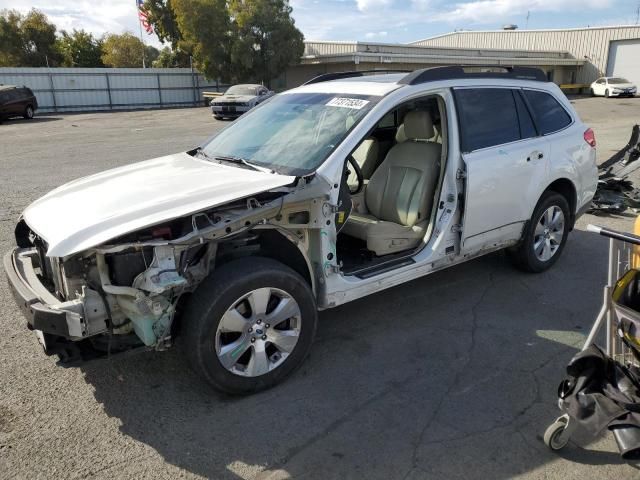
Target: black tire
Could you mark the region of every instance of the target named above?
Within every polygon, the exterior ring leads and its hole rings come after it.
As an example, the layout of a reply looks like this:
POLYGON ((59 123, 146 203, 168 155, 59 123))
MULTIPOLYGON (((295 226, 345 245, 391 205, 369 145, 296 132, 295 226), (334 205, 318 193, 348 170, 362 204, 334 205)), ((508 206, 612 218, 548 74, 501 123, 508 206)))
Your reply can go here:
POLYGON ((590 91, 590 95, 591 97, 595 97, 595 93, 593 89, 591 87, 590 91))
POLYGON ((605 91, 605 97, 608 98, 610 97, 610 94, 608 89, 606 90, 605 91))
POLYGON ((250 394, 272 387, 283 380, 301 365, 309 352, 315 336, 317 321, 317 309, 315 299, 309 285, 298 273, 281 263, 268 258, 256 257, 247 257, 226 264, 215 270, 203 281, 190 298, 183 316, 181 330, 181 342, 191 367, 216 389, 229 394, 240 395, 250 394), (301 321, 299 339, 287 358, 278 366, 267 373, 253 377, 241 376, 226 369, 219 360, 215 348, 216 332, 222 317, 235 301, 251 291, 266 287, 276 288, 286 292, 296 301, 300 309, 301 321))
POLYGON ((28 120, 33 119, 35 113, 32 105, 27 105, 23 114, 23 117, 28 120))
POLYGON ((222 120, 223 118, 223 117, 216 115, 214 115, 214 118, 217 120, 222 120))
POLYGON ((570 211, 567 199, 561 194, 551 191, 547 191, 542 196, 538 203, 530 220, 525 228, 522 239, 519 245, 509 250, 509 256, 516 267, 524 271, 535 273, 540 273, 550 268, 560 257, 565 246, 570 229, 570 211), (560 207, 564 216, 564 223, 562 240, 554 254, 548 260, 543 261, 538 258, 534 249, 535 230, 544 212, 553 206, 560 207))

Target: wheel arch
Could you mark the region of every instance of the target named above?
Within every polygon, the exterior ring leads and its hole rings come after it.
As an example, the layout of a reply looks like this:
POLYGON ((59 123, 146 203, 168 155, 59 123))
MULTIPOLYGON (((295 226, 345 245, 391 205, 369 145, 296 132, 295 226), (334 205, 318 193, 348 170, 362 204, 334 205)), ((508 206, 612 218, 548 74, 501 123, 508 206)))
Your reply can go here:
POLYGON ((292 233, 280 228, 263 228, 259 229, 254 229, 250 233, 256 237, 251 243, 257 248, 249 249, 246 251, 240 250, 235 254, 216 259, 216 267, 242 257, 249 256, 257 256, 271 258, 289 267, 301 275, 310 287, 315 297, 316 293, 316 285, 313 273, 312 265, 307 256, 303 246, 303 242, 292 233))
POLYGON ((567 200, 570 208, 570 228, 572 230, 576 219, 577 199, 577 190, 574 183, 567 178, 560 178, 553 181, 542 193, 540 197, 550 190, 561 195, 567 200))
MULTIPOLYGON (((237 253, 221 256, 216 256, 215 268, 242 258, 253 256, 271 258, 289 267, 302 276, 311 289, 313 296, 317 299, 316 284, 311 263, 305 253, 299 242, 296 242, 294 235, 282 229, 268 228, 264 229, 257 229, 249 232, 256 235, 256 241, 252 245, 259 248, 251 248, 250 244, 247 249, 238 249, 237 253)), ((192 294, 187 292, 179 297, 172 327, 172 335, 176 337, 182 335, 182 314, 192 294)))

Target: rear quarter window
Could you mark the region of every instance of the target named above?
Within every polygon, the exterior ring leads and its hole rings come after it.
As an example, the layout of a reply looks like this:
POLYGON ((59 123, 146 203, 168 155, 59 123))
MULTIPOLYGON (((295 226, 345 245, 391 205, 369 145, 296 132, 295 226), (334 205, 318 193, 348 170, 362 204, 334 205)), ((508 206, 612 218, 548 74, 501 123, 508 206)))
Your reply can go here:
POLYGON ((546 135, 563 129, 572 123, 572 118, 558 101, 551 95, 545 92, 529 90, 524 90, 525 95, 533 112, 537 124, 541 134, 546 135))

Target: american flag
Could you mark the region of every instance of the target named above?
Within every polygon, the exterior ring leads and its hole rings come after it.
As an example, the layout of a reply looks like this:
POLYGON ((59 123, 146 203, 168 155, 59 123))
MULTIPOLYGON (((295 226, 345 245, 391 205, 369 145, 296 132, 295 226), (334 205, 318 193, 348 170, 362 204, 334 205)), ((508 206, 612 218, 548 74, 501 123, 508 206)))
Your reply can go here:
POLYGON ((138 12, 138 16, 142 26, 148 34, 153 34, 153 28, 149 21, 147 12, 144 9, 144 0, 136 0, 137 4, 138 12))

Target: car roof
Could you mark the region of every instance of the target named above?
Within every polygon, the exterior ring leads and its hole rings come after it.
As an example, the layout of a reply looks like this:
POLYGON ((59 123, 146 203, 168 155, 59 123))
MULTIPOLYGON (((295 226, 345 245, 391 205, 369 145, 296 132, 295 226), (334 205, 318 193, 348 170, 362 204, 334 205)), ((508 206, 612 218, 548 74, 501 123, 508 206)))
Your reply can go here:
POLYGON ((246 87, 253 88, 262 87, 262 85, 258 84, 235 84, 237 85, 233 85, 230 87, 228 88, 237 87, 246 87))
POLYGON ((0 91, 7 90, 15 89, 20 87, 13 85, 0 85, 0 91))

